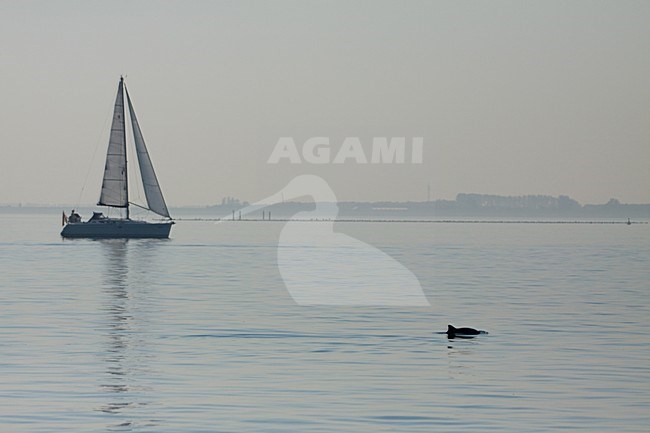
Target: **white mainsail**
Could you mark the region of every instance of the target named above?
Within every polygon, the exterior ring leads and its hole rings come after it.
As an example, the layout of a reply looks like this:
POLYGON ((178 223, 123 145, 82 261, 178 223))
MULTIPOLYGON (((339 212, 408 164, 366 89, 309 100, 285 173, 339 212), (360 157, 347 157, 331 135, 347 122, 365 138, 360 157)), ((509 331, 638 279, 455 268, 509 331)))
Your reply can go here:
POLYGON ((128 188, 126 160, 126 141, 125 130, 123 88, 124 86, 122 78, 119 85, 115 104, 105 168, 100 198, 98 204, 107 206, 118 207, 128 207, 128 188))
POLYGON ((141 130, 139 126, 135 112, 132 105, 128 91, 125 87, 134 137, 136 151, 138 158, 139 166, 148 208, 152 211, 164 217, 171 218, 167 207, 148 152, 145 143, 141 130))

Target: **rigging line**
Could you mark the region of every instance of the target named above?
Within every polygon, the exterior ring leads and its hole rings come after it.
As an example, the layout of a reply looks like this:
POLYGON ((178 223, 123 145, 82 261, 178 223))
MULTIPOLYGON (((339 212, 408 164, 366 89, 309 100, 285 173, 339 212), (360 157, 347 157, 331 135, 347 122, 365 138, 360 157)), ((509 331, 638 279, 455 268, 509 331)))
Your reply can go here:
MULTIPOLYGON (((106 129, 107 124, 109 116, 113 113, 113 104, 111 104, 111 109, 108 111, 104 120, 102 128, 98 137, 96 141, 96 145, 86 174, 83 182, 82 187, 75 204, 75 208, 79 207, 81 199, 85 189, 89 175, 93 167, 94 160, 102 138, 106 129)), ((112 91, 111 93, 111 101, 112 99, 112 91)))
MULTIPOLYGON (((135 184, 135 190, 138 200, 142 201, 142 197, 140 189, 140 184, 143 183, 142 177, 139 168, 139 156, 135 144, 135 132, 133 128, 133 121, 132 117, 133 115, 129 105, 128 112, 129 122, 127 122, 125 117, 125 132, 128 128, 130 132, 129 136, 132 138, 128 141, 130 152, 133 156, 131 159, 133 160, 137 158, 137 163, 132 162, 130 167, 126 167, 128 171, 130 169, 132 181, 130 185, 135 184)), ((124 88, 127 101, 129 99, 129 93, 125 83, 124 88)))
MULTIPOLYGON (((129 204, 137 207, 149 212, 155 213, 157 212, 155 212, 149 208, 146 207, 133 202, 129 201, 129 204)), ((163 220, 168 220, 172 221, 176 219, 169 217, 166 218, 164 217, 160 219, 163 220)))
POLYGON ((129 201, 129 204, 134 206, 138 207, 147 211, 151 211, 152 210, 148 208, 133 202, 129 201))

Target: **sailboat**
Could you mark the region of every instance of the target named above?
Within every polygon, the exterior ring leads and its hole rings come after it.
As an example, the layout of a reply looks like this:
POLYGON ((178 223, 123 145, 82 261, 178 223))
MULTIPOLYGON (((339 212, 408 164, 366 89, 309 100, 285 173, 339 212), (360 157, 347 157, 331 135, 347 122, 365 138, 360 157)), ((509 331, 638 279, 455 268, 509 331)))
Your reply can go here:
POLYGON ((121 76, 115 103, 101 191, 98 205, 124 209, 125 217, 115 218, 106 216, 100 212, 93 212, 93 216, 88 221, 82 221, 80 216, 73 211, 69 218, 63 213, 64 226, 60 236, 67 238, 168 238, 173 224, 159 184, 127 89, 121 76), (147 206, 140 206, 157 214, 166 219, 160 222, 149 222, 131 219, 129 207, 134 203, 129 202, 128 186, 126 132, 124 94, 129 110, 133 135, 140 173, 144 189, 147 206))

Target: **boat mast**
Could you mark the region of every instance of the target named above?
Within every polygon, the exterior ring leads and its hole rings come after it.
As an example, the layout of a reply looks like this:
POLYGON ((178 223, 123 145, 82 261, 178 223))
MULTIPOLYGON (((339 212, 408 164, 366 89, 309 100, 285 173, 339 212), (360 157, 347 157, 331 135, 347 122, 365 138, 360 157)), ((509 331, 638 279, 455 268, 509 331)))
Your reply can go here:
MULTIPOLYGON (((123 149, 125 161, 124 167, 125 171, 125 179, 126 189, 125 187, 126 193, 126 220, 130 219, 129 207, 128 190, 129 192, 128 183, 128 161, 127 156, 126 133, 126 125, 125 108, 125 104, 122 104, 122 119, 124 120, 123 137, 123 144, 124 148, 123 149)), ((120 86, 123 93, 124 91, 124 80, 122 75, 120 78, 120 86)))

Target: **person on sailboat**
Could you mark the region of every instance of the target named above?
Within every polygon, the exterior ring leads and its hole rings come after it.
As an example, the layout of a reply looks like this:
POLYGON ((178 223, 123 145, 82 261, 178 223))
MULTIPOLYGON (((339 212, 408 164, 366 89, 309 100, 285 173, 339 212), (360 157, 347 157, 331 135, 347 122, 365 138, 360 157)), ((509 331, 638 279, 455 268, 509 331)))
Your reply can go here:
POLYGON ((76 223, 81 222, 81 216, 73 209, 72 209, 70 217, 68 218, 68 222, 72 223, 76 223))

